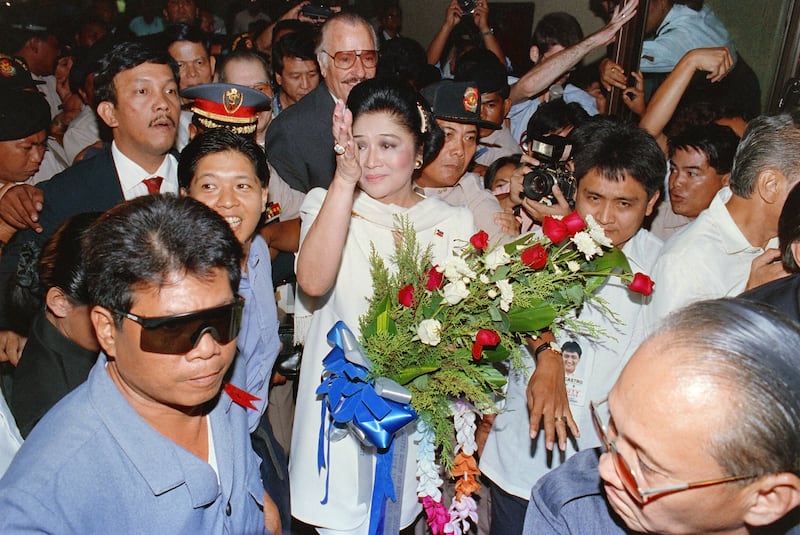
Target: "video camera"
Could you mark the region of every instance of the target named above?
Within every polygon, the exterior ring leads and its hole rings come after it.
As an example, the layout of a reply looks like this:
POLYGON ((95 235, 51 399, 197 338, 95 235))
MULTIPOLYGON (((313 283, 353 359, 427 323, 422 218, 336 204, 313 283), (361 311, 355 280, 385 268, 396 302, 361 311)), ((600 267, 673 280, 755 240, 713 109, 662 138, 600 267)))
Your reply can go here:
POLYGON ((539 139, 533 139, 529 141, 529 149, 541 163, 523 177, 523 193, 526 197, 535 201, 540 201, 545 198, 552 198, 552 187, 557 184, 568 201, 572 205, 577 186, 576 180, 567 164, 572 151, 572 145, 568 143, 566 139, 560 136, 548 134, 543 136, 539 139))

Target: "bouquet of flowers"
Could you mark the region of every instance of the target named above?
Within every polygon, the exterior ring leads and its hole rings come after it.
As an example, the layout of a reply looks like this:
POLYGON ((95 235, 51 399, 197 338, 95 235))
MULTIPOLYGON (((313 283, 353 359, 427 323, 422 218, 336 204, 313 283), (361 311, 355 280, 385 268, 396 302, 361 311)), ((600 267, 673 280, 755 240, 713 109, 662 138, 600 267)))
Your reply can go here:
POLYGON ((635 291, 649 295, 654 284, 645 274, 632 274, 624 253, 613 247, 600 226, 590 216, 584 221, 575 211, 562 219, 545 217, 541 235, 530 234, 504 246, 488 249, 488 235, 481 230, 440 265, 433 265, 430 250, 421 250, 412 225, 406 220, 398 220, 399 239, 391 271, 377 254, 372 255, 373 294, 368 311, 361 319, 361 344, 370 361, 370 375, 392 379, 412 393, 410 404, 419 416, 415 439, 418 444, 418 493, 434 533, 462 533, 476 520, 475 502, 469 495, 479 488, 474 436, 476 413, 492 413, 505 383, 502 361, 520 359, 519 346, 528 337, 536 337, 543 329, 565 326, 576 332, 596 334, 594 327, 569 314, 588 300, 595 299, 593 292, 610 276, 620 277, 635 291), (439 466, 457 478, 456 496, 448 512, 441 501, 439 466))

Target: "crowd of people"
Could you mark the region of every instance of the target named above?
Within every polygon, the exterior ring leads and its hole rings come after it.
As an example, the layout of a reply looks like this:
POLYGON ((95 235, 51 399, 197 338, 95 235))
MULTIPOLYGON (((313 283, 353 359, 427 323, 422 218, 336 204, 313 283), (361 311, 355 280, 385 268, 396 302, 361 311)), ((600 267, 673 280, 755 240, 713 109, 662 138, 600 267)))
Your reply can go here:
POLYGON ((647 14, 637 13, 638 2, 592 1, 606 25, 587 37, 570 13, 546 13, 533 31, 529 53, 533 66, 519 73, 498 41, 487 1, 448 2, 441 25, 427 47, 402 34, 402 6, 383 2, 372 21, 337 4, 290 3, 278 14, 255 0, 218 14, 191 0, 139 0, 122 17, 114 1, 92 0, 85 11, 60 6, 75 22, 69 28, 25 4, 3 22, 0 55, 0 533, 375 533, 376 514, 383 533, 422 533, 428 529, 416 493, 415 434, 403 431, 394 438, 408 459, 393 476, 397 499, 383 507, 372 498, 377 456, 352 433, 336 437, 319 394, 333 324, 343 320, 355 334, 371 298, 374 261, 394 262, 399 220, 412 225, 435 265, 483 229, 491 247, 503 246, 573 212, 597 224, 635 272, 648 273, 656 283, 653 292, 635 293, 621 280, 607 279, 576 319, 596 327, 591 334, 546 329, 508 367, 504 406, 482 413, 475 436, 483 489, 477 492, 477 534, 616 533, 800 533, 800 186, 800 118, 787 113, 762 115, 757 81, 723 24, 701 0, 650 0, 647 14), (643 15, 646 37, 639 67, 627 70, 610 59, 583 65, 586 54, 612 43, 620 28, 643 15), (606 116, 610 89, 619 88, 632 120, 606 116))

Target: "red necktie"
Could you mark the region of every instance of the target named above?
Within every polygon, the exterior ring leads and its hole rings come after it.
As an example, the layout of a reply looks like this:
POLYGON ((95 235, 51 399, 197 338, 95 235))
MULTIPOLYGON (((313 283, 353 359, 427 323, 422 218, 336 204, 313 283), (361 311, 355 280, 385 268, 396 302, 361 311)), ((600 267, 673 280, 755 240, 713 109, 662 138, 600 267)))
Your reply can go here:
POLYGON ((158 194, 160 190, 161 185, 163 181, 163 177, 156 176, 149 178, 145 179, 141 182, 143 182, 147 188, 149 194, 158 194))

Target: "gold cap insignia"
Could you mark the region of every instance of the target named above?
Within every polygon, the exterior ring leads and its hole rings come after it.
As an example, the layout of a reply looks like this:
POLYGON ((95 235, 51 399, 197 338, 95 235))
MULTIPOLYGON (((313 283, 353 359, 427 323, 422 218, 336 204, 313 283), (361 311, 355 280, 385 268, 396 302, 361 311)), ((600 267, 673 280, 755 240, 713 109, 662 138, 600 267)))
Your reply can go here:
POLYGON ((244 98, 241 92, 235 88, 229 88, 223 95, 223 104, 225 109, 229 114, 233 114, 240 108, 243 103, 244 98))

